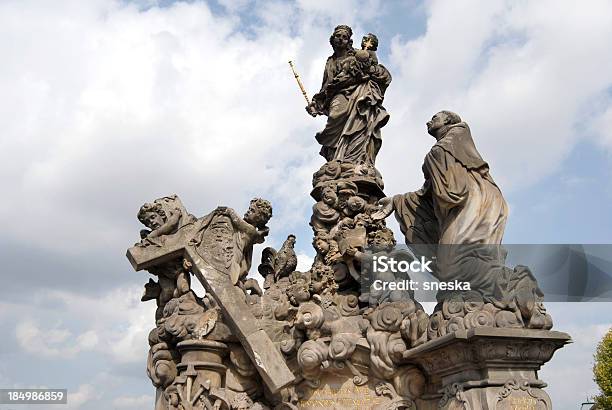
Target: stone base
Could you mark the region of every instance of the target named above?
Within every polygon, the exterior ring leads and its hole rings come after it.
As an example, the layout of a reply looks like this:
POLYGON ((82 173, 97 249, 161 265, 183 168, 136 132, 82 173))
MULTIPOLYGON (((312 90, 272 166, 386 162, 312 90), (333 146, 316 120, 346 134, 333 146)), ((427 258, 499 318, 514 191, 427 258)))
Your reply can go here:
POLYGON ((571 341, 570 336, 564 332, 523 329, 475 328, 468 330, 461 330, 429 342, 405 352, 403 356, 405 362, 417 365, 424 373, 427 380, 425 393, 417 402, 417 408, 426 410, 441 409, 504 409, 539 410, 552 409, 550 398, 543 389, 547 384, 540 380, 537 373, 543 364, 550 360, 555 351, 571 341))

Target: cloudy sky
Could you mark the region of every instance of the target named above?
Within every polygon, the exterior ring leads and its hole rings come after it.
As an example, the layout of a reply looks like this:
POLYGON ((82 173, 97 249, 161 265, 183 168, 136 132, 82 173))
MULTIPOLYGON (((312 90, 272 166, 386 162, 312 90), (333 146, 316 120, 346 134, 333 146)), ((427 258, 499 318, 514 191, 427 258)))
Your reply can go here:
MULTIPOLYGON (((147 274, 133 271, 123 254, 138 238, 137 210, 143 202, 176 192, 193 214, 202 215, 222 204, 244 211, 253 195, 269 198, 275 206, 269 245, 279 245, 288 233, 296 233, 302 266, 312 257, 309 226, 311 175, 322 163, 314 136, 326 119, 309 117, 286 60, 294 59, 310 95, 318 90, 325 60, 330 53, 328 38, 335 24, 351 24, 357 38, 368 31, 380 35, 379 59, 394 75, 384 103, 391 116, 377 162, 389 195, 417 189, 422 181, 420 162, 432 143, 423 123, 440 108, 456 111, 469 123, 478 146, 511 205, 505 243, 612 243, 612 156, 612 3, 608 1, 408 1, 299 0, 294 2, 230 0, 204 2, 75 0, 39 1, 0 1, 0 176, 4 199, 0 203, 0 256, 2 260, 0 296, 0 387, 68 387, 71 409, 152 409, 153 389, 145 374, 147 331, 153 326, 154 302, 138 302, 147 274)), ((596 391, 591 374, 593 347, 612 323, 612 303, 551 303, 556 329, 571 333, 575 342, 557 353, 541 373, 557 409, 574 409, 596 391)))

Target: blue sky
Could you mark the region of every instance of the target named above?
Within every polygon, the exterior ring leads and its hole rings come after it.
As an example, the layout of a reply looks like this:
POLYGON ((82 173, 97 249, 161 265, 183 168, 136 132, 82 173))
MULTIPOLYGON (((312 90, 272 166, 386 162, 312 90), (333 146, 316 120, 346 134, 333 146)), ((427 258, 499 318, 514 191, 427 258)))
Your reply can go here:
MULTIPOLYGON (((243 212, 252 196, 269 197, 275 208, 268 245, 278 246, 289 232, 298 235, 297 249, 304 267, 312 256, 310 227, 310 176, 322 164, 314 134, 325 122, 305 115, 302 98, 286 63, 293 58, 310 94, 318 90, 325 60, 330 53, 328 37, 335 24, 351 24, 357 38, 370 30, 381 38, 379 57, 395 77, 384 102, 392 118, 383 131, 383 144, 377 164, 385 179, 387 195, 415 190, 422 184, 421 160, 432 144, 423 124, 438 109, 454 109, 469 123, 478 146, 511 206, 505 243, 612 243, 612 217, 608 211, 612 193, 612 48, 612 4, 593 0, 587 8, 570 1, 445 1, 417 2, 337 1, 255 2, 246 0, 207 2, 104 1, 8 1, 0 3, 0 90, 0 124, 0 178, 6 196, 0 205, 2 274, 0 294, 0 331, 5 335, 0 352, 0 387, 48 386, 69 388, 72 409, 146 409, 152 406, 154 392, 145 374, 146 336, 153 323, 154 305, 138 302, 147 274, 133 272, 123 254, 137 240, 140 227, 135 214, 142 203, 173 192, 179 194, 190 211, 199 216, 222 204, 243 212)), ((595 390, 590 376, 595 343, 612 324, 611 303, 550 303, 549 308, 558 330, 570 332, 576 342, 560 351, 541 373, 557 409, 573 409, 595 390)))

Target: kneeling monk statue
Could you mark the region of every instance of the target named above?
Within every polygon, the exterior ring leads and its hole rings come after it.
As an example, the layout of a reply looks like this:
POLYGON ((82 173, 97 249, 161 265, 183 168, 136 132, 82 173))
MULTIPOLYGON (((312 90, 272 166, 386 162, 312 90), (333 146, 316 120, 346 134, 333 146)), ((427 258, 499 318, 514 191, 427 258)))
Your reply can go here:
POLYGON ((387 217, 394 211, 408 245, 423 244, 429 246, 432 255, 437 257, 436 275, 440 281, 457 280, 468 281, 485 296, 499 296, 498 281, 491 277, 492 269, 503 266, 504 254, 499 246, 502 239, 508 212, 507 204, 500 190, 489 173, 489 167, 476 149, 469 127, 457 114, 449 111, 440 111, 427 122, 427 132, 435 138, 436 142, 424 159, 423 169, 425 184, 417 191, 380 199, 381 208, 373 217, 379 219, 387 217))

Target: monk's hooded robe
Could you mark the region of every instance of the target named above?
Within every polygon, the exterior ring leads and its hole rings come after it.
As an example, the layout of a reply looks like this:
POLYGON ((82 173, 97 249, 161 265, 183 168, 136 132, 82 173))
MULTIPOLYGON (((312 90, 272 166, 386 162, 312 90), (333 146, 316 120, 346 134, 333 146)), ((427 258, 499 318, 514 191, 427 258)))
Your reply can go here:
POLYGON ((505 253, 500 246, 508 213, 508 208, 500 190, 489 174, 489 166, 482 158, 475 147, 468 124, 463 122, 450 126, 425 157, 423 168, 425 183, 419 191, 394 196, 393 201, 396 217, 405 236, 407 244, 423 244, 431 256, 437 256, 435 276, 442 281, 469 281, 472 289, 478 289, 486 296, 501 295, 499 287, 506 288, 506 279, 497 277, 492 271, 497 270, 502 274, 505 253))

